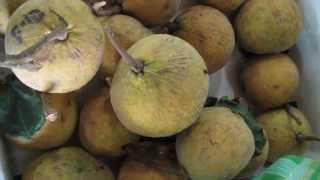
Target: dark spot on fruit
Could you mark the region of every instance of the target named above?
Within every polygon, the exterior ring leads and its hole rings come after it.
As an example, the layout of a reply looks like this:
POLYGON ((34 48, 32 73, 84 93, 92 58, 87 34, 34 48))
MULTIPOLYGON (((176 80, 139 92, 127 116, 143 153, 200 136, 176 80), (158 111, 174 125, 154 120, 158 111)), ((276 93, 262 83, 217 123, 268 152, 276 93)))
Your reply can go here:
POLYGON ((11 35, 16 38, 16 40, 20 43, 24 42, 23 41, 22 37, 22 33, 21 28, 17 25, 16 25, 12 28, 11 33, 11 35))
POLYGON ((23 24, 32 24, 39 23, 44 19, 45 13, 37 9, 33 9, 35 10, 32 10, 28 13, 25 15, 24 20, 20 23, 23 24))
POLYGON ((213 146, 214 146, 218 144, 218 143, 214 141, 211 139, 209 141, 212 147, 213 146))
POLYGON ((78 173, 82 173, 84 169, 85 168, 79 167, 78 166, 77 171, 78 173))
POLYGON ((45 14, 45 13, 37 9, 33 9, 35 10, 32 10, 24 16, 24 18, 19 24, 14 26, 11 31, 12 36, 15 37, 18 42, 21 43, 23 42, 22 35, 22 28, 27 25, 30 24, 40 23, 44 18, 45 14))
POLYGON ((102 161, 97 161, 98 167, 100 169, 105 169, 105 166, 102 161))
POLYGON ((276 89, 280 88, 280 86, 278 85, 273 85, 273 88, 276 89))
POLYGON ((200 44, 203 44, 206 39, 206 36, 202 33, 198 33, 197 36, 198 34, 198 39, 200 44))
POLYGON ((203 72, 204 74, 208 74, 208 70, 206 69, 204 69, 203 72))

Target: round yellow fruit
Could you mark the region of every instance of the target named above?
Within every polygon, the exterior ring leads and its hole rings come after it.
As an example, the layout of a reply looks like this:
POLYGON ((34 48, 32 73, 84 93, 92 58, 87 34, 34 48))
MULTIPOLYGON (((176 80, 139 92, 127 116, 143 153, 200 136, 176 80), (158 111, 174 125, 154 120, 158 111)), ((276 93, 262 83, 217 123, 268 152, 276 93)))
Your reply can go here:
POLYGON ((195 47, 203 58, 208 68, 208 72, 211 74, 217 71, 225 65, 228 61, 234 49, 235 45, 235 38, 233 29, 231 24, 225 15, 216 9, 212 8, 208 6, 197 5, 190 8, 177 18, 175 22, 178 26, 178 30, 174 34, 181 38, 185 40, 195 47))
POLYGON ((117 116, 124 126, 131 131, 142 136, 153 137, 164 137, 171 136, 187 128, 197 120, 202 109, 208 94, 209 78, 205 64, 198 52, 189 44, 181 39, 170 35, 161 34, 159 35, 152 35, 142 39, 133 45, 128 51, 129 55, 132 56, 135 62, 141 64, 139 71, 122 59, 119 65, 112 81, 111 92, 111 102, 117 116))
POLYGON ((241 116, 231 111, 231 109, 223 107, 210 107, 203 110, 197 123, 177 137, 176 146, 176 151, 179 162, 186 170, 192 179, 197 180, 211 180, 232 179, 250 162, 255 150, 255 145, 254 138, 252 133, 241 116))
POLYGON ((246 0, 227 0, 229 1, 223 0, 200 0, 204 3, 211 6, 216 8, 226 13, 231 12, 239 8, 245 1, 246 0))
POLYGON ((168 22, 176 13, 179 7, 180 3, 181 0, 147 0, 149 1, 143 0, 123 0, 122 3, 123 10, 129 14, 134 15, 132 16, 136 17, 144 23, 150 25, 162 25, 168 22))
POLYGON ((101 162, 97 160, 86 152, 79 148, 73 147, 65 147, 46 153, 42 155, 30 164, 23 174, 22 180, 113 180, 115 179, 110 169, 105 165, 101 162))
MULTIPOLYGON (((102 20, 102 27, 110 27, 117 36, 121 46, 126 49, 127 49, 131 46, 136 42, 141 39, 152 34, 152 32, 144 26, 137 20, 129 16, 123 15, 115 15, 110 17, 106 20, 102 20)), ((100 73, 103 78, 107 77, 112 77, 116 70, 118 63, 121 58, 119 54, 108 39, 106 40, 104 56, 102 64, 100 68, 100 73)))
POLYGON ((299 110, 295 108, 291 107, 288 109, 279 109, 264 113, 257 118, 258 120, 263 126, 267 133, 270 146, 270 149, 267 161, 272 163, 282 156, 291 154, 298 155, 303 155, 307 151, 310 146, 310 142, 306 141, 300 141, 297 139, 297 135, 300 134, 308 136, 312 136, 313 134, 312 129, 310 123, 304 114, 299 110))
POLYGON ((80 0, 29 0, 20 8, 16 11, 10 19, 7 32, 5 37, 6 61, 2 62, 2 66, 8 66, 20 80, 28 86, 39 91, 53 93, 64 93, 73 91, 79 89, 92 79, 97 72, 101 64, 102 60, 105 41, 103 29, 96 17, 92 13, 88 6, 80 0))
POLYGON ((301 10, 299 8, 295 0, 248 0, 244 5, 237 16, 236 21, 236 27, 241 46, 247 51, 260 54, 279 53, 284 51, 292 47, 297 41, 301 32, 303 27, 301 10))
POLYGON ((42 94, 44 103, 46 108, 54 114, 47 114, 44 122, 40 125, 39 130, 32 134, 30 138, 28 137, 19 136, 8 134, 6 136, 9 140, 15 144, 25 148, 34 149, 48 149, 60 146, 67 142, 67 141, 71 136, 76 126, 77 120, 77 107, 75 101, 74 95, 70 94, 42 94))
POLYGON ((128 144, 138 141, 139 137, 136 135, 128 131, 120 122, 116 116, 110 103, 109 88, 102 88, 98 94, 88 100, 85 104, 82 110, 80 118, 79 136, 82 144, 91 154, 98 155, 111 156, 115 157, 120 156, 124 154, 123 147, 128 144))
POLYGON ((295 93, 299 85, 299 81, 300 77, 299 72, 297 67, 293 61, 288 55, 282 54, 277 54, 275 55, 261 56, 254 59, 254 62, 244 69, 242 73, 242 79, 247 96, 251 100, 262 109, 268 109, 280 106, 286 104, 295 93))

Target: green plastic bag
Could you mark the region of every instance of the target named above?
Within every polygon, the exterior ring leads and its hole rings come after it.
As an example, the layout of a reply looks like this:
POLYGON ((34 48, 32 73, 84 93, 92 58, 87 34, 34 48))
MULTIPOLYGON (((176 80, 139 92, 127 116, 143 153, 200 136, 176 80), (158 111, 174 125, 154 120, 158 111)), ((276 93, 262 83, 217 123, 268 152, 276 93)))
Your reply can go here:
POLYGON ((320 161, 314 160, 308 158, 297 156, 289 155, 291 156, 286 156, 282 158, 281 158, 256 177, 253 178, 253 180, 320 180, 320 161))

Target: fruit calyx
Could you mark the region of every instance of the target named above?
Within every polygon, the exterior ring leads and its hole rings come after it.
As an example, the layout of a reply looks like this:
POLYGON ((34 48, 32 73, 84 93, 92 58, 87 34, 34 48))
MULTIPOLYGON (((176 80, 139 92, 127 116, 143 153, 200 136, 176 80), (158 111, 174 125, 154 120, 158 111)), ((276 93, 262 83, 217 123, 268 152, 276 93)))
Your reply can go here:
POLYGON ((205 105, 206 107, 215 106, 220 106, 230 108, 234 113, 238 114, 243 118, 250 129, 254 137, 255 143, 255 155, 253 156, 257 156, 262 153, 267 141, 266 137, 263 132, 263 129, 260 123, 256 121, 254 116, 252 112, 249 111, 249 108, 247 103, 241 98, 236 98, 233 100, 231 100, 227 97, 216 98, 214 97, 208 97, 207 101, 205 105))
POLYGON ((139 74, 143 74, 144 72, 144 65, 142 61, 139 61, 135 59, 130 55, 127 52, 120 44, 120 43, 117 38, 115 34, 110 27, 107 27, 105 30, 109 39, 111 42, 114 48, 115 48, 122 58, 124 60, 131 66, 131 69, 134 73, 139 74))
MULTIPOLYGON (((40 63, 38 62, 41 51, 45 51, 47 49, 45 49, 50 43, 58 41, 63 41, 67 39, 68 37, 68 24, 64 18, 55 11, 51 9, 50 8, 50 12, 54 14, 59 18, 60 24, 53 29, 52 29, 50 33, 44 35, 44 37, 39 41, 30 47, 23 51, 18 54, 13 55, 3 54, 0 55, 0 67, 9 68, 9 69, 16 68, 21 68, 26 69, 31 71, 35 71, 41 69, 42 67, 40 63)), ((30 18, 29 21, 35 21, 37 20, 32 20, 33 17, 36 18, 36 16, 27 16, 30 18)), ((17 28, 19 28, 18 25, 17 28)))

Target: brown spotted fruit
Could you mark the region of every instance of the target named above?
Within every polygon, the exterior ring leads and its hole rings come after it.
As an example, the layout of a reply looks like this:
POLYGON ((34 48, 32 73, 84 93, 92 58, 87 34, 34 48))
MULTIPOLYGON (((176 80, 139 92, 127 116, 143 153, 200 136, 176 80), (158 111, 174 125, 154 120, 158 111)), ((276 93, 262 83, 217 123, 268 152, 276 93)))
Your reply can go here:
POLYGON ((296 44, 303 27, 302 13, 296 1, 294 0, 248 0, 241 9, 236 18, 236 29, 242 48, 250 52, 260 54, 280 53, 290 48, 296 44))
POLYGON ((196 48, 203 58, 208 68, 208 71, 210 74, 215 72, 222 68, 228 61, 234 49, 235 45, 235 37, 233 28, 227 17, 223 13, 216 9, 208 6, 198 5, 191 7, 185 11, 179 16, 175 19, 174 23, 177 27, 173 34, 187 41, 196 48))
POLYGON ((208 107, 203 110, 197 123, 196 123, 190 128, 184 132, 178 135, 176 143, 176 151, 178 159, 180 163, 194 180, 213 180, 232 179, 248 164, 255 152, 255 143, 254 136, 242 117, 227 107, 208 107))
POLYGON ((242 75, 242 79, 247 97, 256 105, 260 108, 264 110, 281 106, 287 103, 292 97, 296 92, 299 85, 299 80, 300 78, 299 71, 295 63, 288 55, 284 54, 277 54, 271 55, 261 56, 254 58, 252 63, 251 63, 243 70, 242 75))
POLYGON ((89 151, 92 154, 102 156, 117 157, 123 155, 124 151, 123 147, 128 144, 138 141, 139 136, 132 133, 123 126, 117 117, 112 107, 110 100, 110 95, 109 88, 102 88, 96 95, 92 97, 85 103, 83 108, 81 112, 79 128, 79 134, 80 140, 85 149, 89 151))
POLYGON ((291 154, 298 155, 302 155, 308 151, 312 141, 320 141, 320 139, 316 137, 312 130, 311 124, 303 112, 296 108, 290 106, 286 106, 288 107, 270 111, 260 115, 257 119, 263 126, 266 131, 269 140, 270 148, 267 161, 272 163, 282 156, 291 154))

